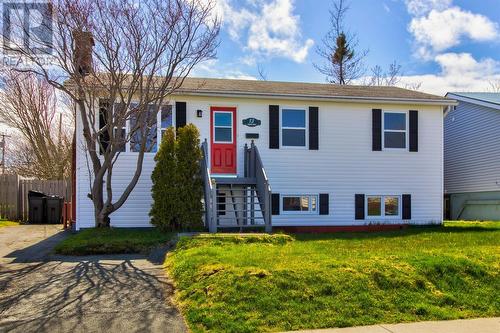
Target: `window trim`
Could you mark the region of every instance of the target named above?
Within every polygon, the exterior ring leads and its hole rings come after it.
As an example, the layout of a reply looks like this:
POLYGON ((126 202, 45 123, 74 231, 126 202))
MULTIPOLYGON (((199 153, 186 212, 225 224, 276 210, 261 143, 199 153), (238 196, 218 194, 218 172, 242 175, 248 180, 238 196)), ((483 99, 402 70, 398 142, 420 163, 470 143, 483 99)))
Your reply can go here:
POLYGON ((280 106, 279 115, 279 137, 280 149, 292 149, 307 150, 309 146, 309 116, 308 107, 302 106, 280 106), (283 110, 297 110, 304 111, 305 115, 305 127, 282 127, 283 119, 283 110), (283 129, 292 129, 305 130, 305 146, 289 146, 283 144, 283 129))
MULTIPOLYGON (((125 122, 125 126, 121 128, 125 130, 125 138, 129 140, 125 143, 125 151, 120 152, 120 155, 129 155, 136 154, 140 153, 138 152, 131 151, 131 138, 129 139, 128 137, 130 134, 130 117, 125 122)), ((157 152, 150 151, 146 151, 145 154, 157 154, 161 140, 161 110, 157 114, 157 152)), ((172 124, 171 126, 175 127, 176 122, 175 103, 173 100, 166 103, 163 103, 163 105, 171 105, 172 119, 172 124)), ((134 99, 130 104, 137 103, 134 99)), ((97 141, 97 149, 99 149, 99 144, 97 141)), ((99 107, 97 111, 99 113, 99 107)), ((114 129, 115 131, 116 127, 115 125, 114 129)), ((113 108, 115 107, 113 104, 113 108)), ((113 103, 116 104, 118 103, 113 103)))
POLYGON ((212 115, 213 117, 213 124, 212 129, 213 143, 216 144, 233 144, 235 139, 234 136, 234 130, 235 122, 234 115, 232 111, 222 111, 214 110, 212 115), (215 138, 215 130, 217 127, 220 128, 230 128, 231 130, 231 141, 216 141, 215 138), (216 126, 215 123, 215 114, 218 113, 226 113, 231 115, 231 126, 216 126))
POLYGON ((390 110, 383 110, 382 115, 382 150, 387 151, 408 151, 409 149, 409 116, 408 111, 402 110, 404 111, 390 110), (405 114, 405 130, 395 130, 385 129, 385 113, 405 114), (397 148, 385 147, 385 132, 404 133, 405 133, 405 147, 403 148, 397 148))
POLYGON ((280 197, 280 211, 282 215, 319 215, 319 194, 281 194, 280 197), (290 197, 309 197, 309 201, 311 204, 311 198, 314 197, 316 198, 316 209, 312 210, 311 206, 313 205, 309 204, 309 210, 307 211, 292 211, 284 210, 283 203, 285 198, 289 198, 290 197))
POLYGON ((374 219, 381 220, 394 219, 399 220, 397 219, 402 219, 402 195, 394 194, 369 194, 365 195, 365 210, 366 214, 365 215, 367 219, 374 219), (397 197, 398 199, 398 215, 390 216, 386 216, 385 213, 385 198, 387 197, 397 197), (369 215, 368 206, 368 199, 374 197, 380 197, 381 201, 381 214, 380 216, 374 215, 369 215))
MULTIPOLYGON (((146 151, 143 153, 148 154, 156 154, 158 151, 161 138, 159 135, 158 130, 161 125, 161 115, 159 118, 159 116, 161 112, 161 106, 160 106, 156 116, 156 151, 146 151)), ((131 149, 132 145, 132 138, 131 136, 126 144, 127 148, 127 153, 131 153, 136 154, 140 152, 136 151, 132 151, 131 149)), ((126 135, 130 135, 130 116, 126 121, 127 128, 126 131, 126 135)), ((135 101, 131 101, 129 105, 129 107, 135 103, 137 104, 139 102, 135 101)), ((164 103, 164 105, 168 105, 168 103, 164 103)), ((160 134, 161 136, 161 132, 160 130, 160 134)), ((173 111, 173 106, 172 109, 173 111)))
MULTIPOLYGON (((161 127, 161 106, 160 109, 157 115, 157 131, 158 129, 157 136, 157 141, 158 139, 157 146, 157 152, 162 139, 162 130, 167 130, 168 128, 169 127, 165 128, 161 127)), ((174 127, 175 129, 175 100, 174 102, 165 104, 162 106, 166 106, 170 105, 171 107, 171 113, 172 123, 170 127, 174 127)))

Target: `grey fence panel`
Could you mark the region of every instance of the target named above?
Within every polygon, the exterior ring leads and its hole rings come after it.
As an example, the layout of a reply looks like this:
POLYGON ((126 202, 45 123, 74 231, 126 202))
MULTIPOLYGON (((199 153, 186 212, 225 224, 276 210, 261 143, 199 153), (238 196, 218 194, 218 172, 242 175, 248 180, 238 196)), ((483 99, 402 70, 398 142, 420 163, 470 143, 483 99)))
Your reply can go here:
POLYGON ((18 204, 18 199, 19 177, 16 175, 0 175, 0 217, 4 218, 17 220, 19 203, 18 204))
POLYGON ((66 202, 71 201, 71 192, 72 188, 70 179, 62 180, 43 180, 23 179, 16 175, 0 175, 0 217, 15 220, 28 221, 28 191, 38 191, 48 195, 55 195, 63 197, 66 202))

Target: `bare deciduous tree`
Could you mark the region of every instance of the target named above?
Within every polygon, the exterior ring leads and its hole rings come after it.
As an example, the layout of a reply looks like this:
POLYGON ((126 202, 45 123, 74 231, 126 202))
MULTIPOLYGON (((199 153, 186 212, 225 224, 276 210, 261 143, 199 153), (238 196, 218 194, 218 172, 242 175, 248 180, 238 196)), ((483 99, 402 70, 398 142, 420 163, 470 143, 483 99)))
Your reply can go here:
POLYGON ((421 86, 422 82, 403 82, 403 75, 402 66, 395 59, 388 67, 385 71, 379 64, 371 68, 371 75, 364 80, 363 84, 371 86, 401 86, 407 89, 414 90, 419 90, 421 86))
POLYGON ((385 72, 379 64, 371 68, 371 75, 367 83, 368 85, 377 86, 394 86, 398 84, 401 80, 402 72, 402 66, 395 61, 388 66, 388 68, 385 72))
POLYGON ((489 83, 489 87, 488 90, 489 92, 500 93, 500 80, 491 80, 487 83, 489 83))
POLYGON ((264 67, 260 64, 257 64, 257 69, 259 80, 265 81, 269 80, 267 78, 267 72, 266 72, 264 67))
POLYGON ((330 83, 343 84, 348 84, 362 76, 365 71, 363 60, 368 55, 368 50, 358 50, 358 46, 359 42, 356 34, 347 30, 344 22, 345 16, 350 7, 345 0, 334 0, 332 10, 330 10, 330 19, 331 29, 323 39, 321 46, 317 48, 317 54, 324 59, 324 64, 314 64, 318 71, 325 75, 327 79, 330 83))
POLYGON ((215 57, 220 25, 214 14, 214 2, 210 0, 147 0, 139 2, 130 0, 54 0, 52 8, 54 20, 53 66, 45 66, 33 52, 33 48, 13 48, 9 51, 27 58, 35 65, 25 70, 45 78, 50 84, 64 92, 74 101, 77 107, 90 167, 91 181, 89 197, 93 202, 96 227, 107 227, 110 223, 109 216, 123 205, 136 185, 142 172, 144 153, 154 145, 157 112, 169 101, 171 95, 178 90, 195 65, 205 60, 215 57), (134 173, 123 191, 115 193, 113 183, 113 168, 125 144, 130 144, 137 153, 134 173), (91 52, 92 63, 88 62, 90 56, 85 52, 91 52))
POLYGON ((73 123, 71 115, 65 115, 57 110, 62 101, 58 100, 55 88, 43 80, 30 73, 22 73, 10 71, 3 78, 3 89, 0 94, 0 119, 7 125, 16 130, 17 136, 10 146, 11 150, 9 161, 9 169, 23 176, 34 177, 40 179, 62 179, 69 176, 71 163, 71 144, 73 123))
POLYGON ((417 91, 420 90, 421 86, 422 86, 422 82, 405 82, 403 85, 404 88, 406 89, 413 90, 417 91))

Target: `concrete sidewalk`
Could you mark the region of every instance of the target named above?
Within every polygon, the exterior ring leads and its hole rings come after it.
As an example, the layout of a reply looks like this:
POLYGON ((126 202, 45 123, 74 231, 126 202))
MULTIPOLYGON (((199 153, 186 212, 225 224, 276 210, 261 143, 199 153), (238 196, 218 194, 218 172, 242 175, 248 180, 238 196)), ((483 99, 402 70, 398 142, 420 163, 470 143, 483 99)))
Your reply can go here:
POLYGON ((500 317, 494 318, 485 318, 461 320, 441 321, 435 321, 395 324, 386 324, 367 326, 343 328, 295 331, 295 332, 306 333, 500 333, 500 317))

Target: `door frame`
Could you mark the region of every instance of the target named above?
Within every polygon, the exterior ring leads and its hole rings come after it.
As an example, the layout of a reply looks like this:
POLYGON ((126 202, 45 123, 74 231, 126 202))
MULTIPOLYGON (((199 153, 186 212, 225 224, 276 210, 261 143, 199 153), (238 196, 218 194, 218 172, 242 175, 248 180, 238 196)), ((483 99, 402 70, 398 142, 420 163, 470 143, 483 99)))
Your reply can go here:
POLYGON ((228 175, 237 175, 237 125, 237 107, 233 106, 211 106, 210 109, 210 158, 210 169, 213 174, 228 175), (225 173, 223 172, 213 172, 213 159, 214 145, 231 145, 234 151, 234 162, 235 166, 233 171, 225 173), (226 143, 215 142, 215 130, 214 115, 216 112, 225 113, 232 113, 232 142, 226 143))

